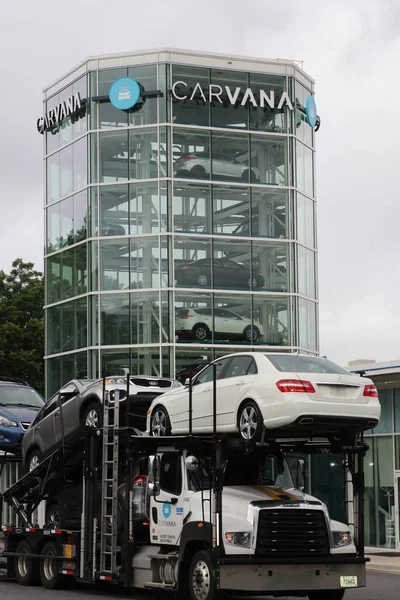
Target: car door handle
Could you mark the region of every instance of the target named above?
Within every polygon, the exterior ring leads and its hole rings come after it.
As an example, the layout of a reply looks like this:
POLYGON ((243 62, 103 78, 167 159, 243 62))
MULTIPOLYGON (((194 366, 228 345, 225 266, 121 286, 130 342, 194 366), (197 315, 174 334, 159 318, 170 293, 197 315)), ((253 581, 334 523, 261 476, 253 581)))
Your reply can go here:
POLYGON ((236 385, 242 385, 246 383, 246 380, 241 380, 237 382, 236 385))
POLYGON ((55 417, 59 417, 60 415, 60 414, 58 411, 56 414, 55 412, 55 417))

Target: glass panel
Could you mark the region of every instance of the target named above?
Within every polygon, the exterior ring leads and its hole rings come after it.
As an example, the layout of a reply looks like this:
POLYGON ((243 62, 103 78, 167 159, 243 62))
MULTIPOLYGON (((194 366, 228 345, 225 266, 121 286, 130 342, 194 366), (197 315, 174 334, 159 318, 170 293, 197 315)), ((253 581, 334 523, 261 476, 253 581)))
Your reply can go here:
POLYGON ((47 282, 47 302, 52 303, 57 301, 61 299, 61 258, 62 254, 60 253, 55 255, 48 258, 45 262, 47 282))
MULTIPOLYGON (((244 92, 248 86, 248 74, 233 71, 211 70, 211 83, 215 86, 212 91, 219 94, 219 99, 214 94, 211 106, 212 127, 230 127, 235 128, 248 129, 249 115, 249 106, 247 101, 245 107, 241 104, 244 92), (237 100, 233 105, 224 86, 228 86, 231 98, 237 100), (238 93, 237 88, 242 88, 238 93)), ((208 99, 208 86, 206 86, 206 96, 208 99)))
POLYGON ((209 115, 210 107, 208 100, 209 70, 204 68, 199 68, 188 66, 172 65, 172 86, 176 95, 172 95, 172 103, 173 121, 177 123, 208 126, 210 123, 209 115))
POLYGON ((303 144, 299 142, 296 142, 296 159, 297 181, 297 187, 299 191, 312 198, 314 195, 314 184, 313 179, 314 175, 313 170, 313 152, 303 144))
POLYGON ((298 277, 299 293, 311 298, 316 298, 315 266, 315 253, 312 251, 307 249, 302 246, 298 245, 298 277))
POLYGON ((250 236, 250 192, 249 188, 239 188, 231 187, 213 186, 213 233, 218 234, 250 236))
POLYGON ((170 159, 171 155, 171 127, 159 127, 159 176, 164 177, 171 176, 171 171, 170 167, 171 161, 170 159))
POLYGON ((88 297, 88 305, 89 311, 88 320, 89 326, 88 341, 88 345, 95 346, 99 343, 98 332, 98 326, 99 320, 98 309, 99 299, 97 295, 92 295, 88 297))
POLYGON ((87 298, 83 298, 75 301, 74 304, 74 312, 75 310, 74 319, 74 348, 76 349, 88 346, 88 317, 87 302, 87 298))
POLYGON ((100 155, 99 176, 100 182, 109 183, 127 181, 129 176, 128 159, 128 130, 113 132, 102 132, 100 135, 100 155))
MULTIPOLYGON (((73 136, 75 138, 79 137, 87 131, 87 111, 86 109, 83 116, 75 116, 72 118, 73 136)), ((72 93, 75 95, 78 91, 82 100, 85 99, 89 100, 87 97, 87 81, 86 74, 73 84, 72 89, 72 93)))
MULTIPOLYGON (((302 141, 311 147, 313 144, 314 135, 312 127, 308 124, 306 116, 304 113, 297 109, 296 110, 296 136, 302 141)), ((301 106, 305 108, 306 104, 307 97, 311 95, 311 92, 305 88, 298 82, 296 80, 295 84, 296 106, 299 102, 301 106)))
POLYGON ((116 345, 129 344, 131 339, 130 330, 131 332, 130 303, 130 294, 109 294, 101 296, 101 344, 106 345, 116 345))
MULTIPOLYGON (((97 119, 99 108, 99 104, 90 100, 89 100, 88 104, 89 108, 89 116, 90 122, 89 129, 97 129, 98 127, 97 123, 97 119)), ((89 73, 90 89, 90 98, 94 97, 98 95, 97 88, 98 75, 98 71, 89 73)))
POLYGON ((174 186, 173 204, 174 226, 175 231, 194 233, 211 233, 212 229, 212 205, 210 197, 210 186, 204 186, 193 184, 183 184, 175 183, 174 186))
MULTIPOLYGON (((60 146, 62 146, 73 141, 73 130, 72 121, 71 117, 68 117, 60 123, 59 128, 60 146)), ((66 101, 72 94, 72 84, 59 93, 59 102, 66 101)))
POLYGON ((290 116, 288 119, 288 109, 285 101, 280 109, 278 108, 282 94, 286 89, 286 78, 282 77, 270 75, 250 74, 250 87, 257 101, 258 106, 256 107, 251 103, 249 103, 250 111, 250 129, 257 130, 282 133, 288 131, 288 124, 290 121, 290 116), (266 95, 274 108, 269 105, 265 95, 266 95), (260 99, 260 91, 265 92, 260 99), (263 107, 260 106, 263 102, 263 107))
POLYGON ((206 341, 211 343, 213 338, 213 325, 212 294, 191 294, 175 294, 175 334, 179 343, 202 343, 206 341))
POLYGON ((287 149, 286 151, 287 142, 286 138, 275 136, 271 137, 251 135, 251 162, 252 180, 255 181, 272 185, 288 185, 288 180, 287 149))
MULTIPOLYGON (((398 433, 400 432, 400 389, 395 389, 393 390, 394 396, 394 404, 395 420, 395 424, 394 431, 398 433)), ((379 393, 379 399, 380 397, 382 392, 380 390, 379 393)), ((398 468, 396 465, 396 469, 400 469, 400 465, 398 468)), ((399 462, 400 460, 400 455, 399 457, 399 462)))
POLYGON ((135 293, 131 294, 131 320, 132 334, 131 343, 136 344, 142 344, 159 343, 160 339, 160 313, 159 296, 158 292, 147 292, 145 293, 135 293))
POLYGON ((87 145, 86 136, 73 144, 74 175, 74 179, 73 190, 76 191, 86 186, 87 182, 87 145))
POLYGON ((316 331, 316 304, 312 302, 299 298, 299 311, 298 315, 299 327, 299 346, 304 349, 311 350, 317 350, 316 331))
POLYGON ((141 375, 140 374, 150 375, 158 377, 161 373, 160 356, 160 352, 158 347, 148 348, 149 349, 144 348, 132 349, 132 368, 131 372, 141 375))
POLYGON ((87 238, 87 195, 86 191, 77 194, 73 197, 74 203, 74 242, 76 243, 83 240, 87 238))
POLYGON ((175 177, 188 177, 192 179, 210 179, 211 171, 210 144, 209 133, 183 129, 179 128, 174 128, 173 133, 173 158, 174 160, 173 169, 175 177))
POLYGON ((59 390, 62 384, 61 381, 61 358, 57 357, 46 361, 47 371, 47 390, 46 388, 47 397, 49 398, 59 390))
POLYGON ((289 245, 284 243, 266 243, 252 242, 252 264, 253 270, 252 274, 253 284, 253 289, 264 289, 271 292, 284 292, 289 290, 289 245))
POLYGON ((169 104, 171 96, 168 92, 168 77, 169 73, 170 65, 158 64, 158 89, 162 90, 163 96, 158 98, 159 108, 159 122, 161 123, 169 121, 169 104))
MULTIPOLYGON (((59 126, 53 126, 52 128, 47 130, 45 134, 46 138, 46 149, 47 155, 59 149, 60 143, 59 126)), ((45 102, 43 107, 44 111, 48 113, 48 111, 59 105, 60 101, 59 98, 59 94, 57 94, 45 102)))
POLYGON ((98 134, 96 133, 90 135, 90 183, 98 183, 98 155, 97 157, 98 149, 98 134))
POLYGON ((171 205, 171 182, 160 182, 160 219, 159 228, 160 232, 170 231, 172 230, 171 219, 172 219, 171 212, 172 214, 171 205))
POLYGON ((47 252, 52 252, 58 250, 60 247, 60 204, 56 204, 51 206, 47 210, 47 252))
POLYGON ((73 192, 74 181, 73 180, 73 145, 71 145, 60 151, 60 197, 64 197, 73 192))
POLYGON ((100 236, 110 236, 125 235, 129 234, 129 218, 128 185, 115 185, 113 186, 102 186, 99 188, 100 196, 100 236))
POLYGON ((223 343, 228 344, 232 342, 245 344, 249 344, 259 340, 262 333, 260 326, 253 323, 251 315, 251 295, 241 295, 231 294, 229 295, 215 294, 214 299, 213 323, 214 331, 215 343, 223 343))
POLYGON ((146 179, 158 177, 158 153, 159 155, 158 147, 157 128, 150 128, 152 129, 129 130, 129 158, 130 172, 129 170, 130 179, 146 179))
POLYGON ((258 295, 253 295, 253 317, 255 326, 262 330, 263 337, 258 340, 261 344, 272 346, 285 346, 290 345, 290 331, 289 308, 289 298, 284 296, 279 297, 258 295))
POLYGON ((297 192, 297 237, 299 241, 312 248, 316 247, 315 246, 314 221, 314 202, 297 192))
POLYGON ((160 266, 161 274, 160 279, 161 279, 160 283, 161 287, 168 287, 172 278, 172 238, 169 236, 160 236, 160 266))
POLYGON ((60 213, 61 235, 61 247, 65 247, 74 243, 74 218, 73 214, 74 208, 74 201, 73 197, 69 197, 60 203, 60 213))
POLYGON ((90 291, 98 291, 98 255, 99 251, 98 246, 98 241, 89 242, 89 248, 90 270, 90 291))
POLYGON ((74 295, 74 284, 76 280, 75 273, 75 249, 71 249, 65 251, 61 253, 62 268, 61 285, 61 299, 65 299, 70 298, 74 295))
POLYGON ((74 302, 69 302, 61 305, 59 308, 61 312, 61 352, 69 351, 74 349, 74 302))
MULTIPOLYGON (((128 124, 128 113, 116 108, 108 101, 97 104, 100 116, 100 128, 104 129, 112 127, 126 127, 128 124)), ((98 71, 98 81, 99 89, 96 95, 108 97, 110 88, 113 82, 120 78, 127 76, 128 68, 119 68, 121 69, 102 70, 98 71)))
POLYGON ((129 289, 129 239, 117 241, 105 240, 100 240, 100 258, 101 280, 101 290, 112 290, 129 289))
POLYGON ((212 132, 212 180, 222 180, 247 182, 251 181, 255 182, 259 180, 257 172, 249 170, 249 137, 246 135, 238 135, 212 132))
MULTIPOLYGON (((144 102, 138 102, 135 106, 132 112, 129 113, 129 125, 143 125, 157 122, 157 97, 151 98, 146 98, 144 102)), ((144 91, 148 92, 157 90, 157 65, 142 65, 128 68, 128 76, 136 80, 144 91)))
POLYGON ((50 308, 46 310, 47 329, 47 354, 55 354, 61 352, 61 324, 60 320, 61 314, 60 306, 56 306, 50 308))
POLYGON ((139 238, 140 239, 132 238, 130 241, 130 269, 131 281, 130 285, 131 289, 160 287, 159 268, 159 247, 158 238, 149 237, 139 238))
POLYGON ((175 283, 177 287, 188 287, 211 288, 211 270, 212 272, 211 260, 212 250, 211 245, 211 241, 202 239, 198 237, 175 237, 174 244, 174 269, 175 283))
POLYGON ((60 169, 59 163, 60 157, 60 153, 56 153, 49 157, 46 162, 47 162, 47 203, 51 203, 56 201, 60 198, 59 181, 60 175, 59 177, 60 169))
POLYGON ((251 195, 252 237, 290 238, 290 222, 289 199, 289 192, 275 189, 271 190, 267 189, 261 191, 252 187, 251 195))
MULTIPOLYGON (((121 351, 117 350, 102 350, 100 358, 100 367, 103 373, 105 371, 109 375, 120 375, 125 376, 128 372, 132 374, 131 352, 128 348, 121 351)), ((134 373, 136 373, 135 369, 134 373)))
POLYGON ((212 349, 202 348, 201 349, 197 348, 188 349, 178 346, 176 349, 175 363, 176 367, 175 366, 176 377, 181 383, 185 383, 186 378, 192 377, 213 360, 213 353, 212 349))
POLYGON ((390 390, 379 390, 379 401, 381 405, 381 416, 378 425, 371 431, 375 434, 382 433, 393 433, 393 425, 392 402, 392 394, 393 390, 389 389, 390 390))
POLYGON ((74 248, 75 262, 75 276, 74 295, 80 295, 88 292, 88 288, 87 258, 87 244, 83 244, 74 248))
POLYGON ((158 187, 157 183, 144 183, 142 184, 132 184, 129 186, 130 202, 130 233, 134 235, 145 233, 157 233, 159 229, 159 219, 158 214, 159 210, 158 191, 158 187))
MULTIPOLYGON (((175 341, 175 335, 172 335, 172 314, 172 304, 173 306, 172 298, 173 296, 171 292, 161 292, 161 327, 160 325, 161 342, 171 342, 175 341)), ((169 376, 169 369, 170 363, 164 365, 164 374, 168 373, 167 376, 169 376)))
POLYGON ((367 546, 394 548, 394 537, 393 528, 395 511, 394 502, 393 447, 392 438, 388 436, 378 438, 368 437, 367 442, 370 448, 364 461, 365 469, 365 542, 367 546))
MULTIPOLYGON (((227 239, 226 241, 214 240, 214 247, 213 276, 214 288, 231 289, 251 289, 252 282, 251 271, 251 247, 250 242, 239 242, 227 239)), ((254 287, 261 285, 261 281, 255 276, 254 287)))

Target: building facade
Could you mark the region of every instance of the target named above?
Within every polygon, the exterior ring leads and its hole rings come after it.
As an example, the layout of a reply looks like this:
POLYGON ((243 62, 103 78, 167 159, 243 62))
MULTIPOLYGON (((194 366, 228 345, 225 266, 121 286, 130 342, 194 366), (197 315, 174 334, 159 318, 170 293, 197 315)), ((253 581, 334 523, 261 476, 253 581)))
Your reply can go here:
POLYGON ((73 377, 97 377, 105 365, 108 373, 142 373, 169 376, 190 371, 216 357, 239 350, 296 351, 318 354, 318 311, 315 203, 314 143, 319 123, 315 110, 313 81, 295 62, 232 57, 168 50, 89 58, 44 91, 44 116, 38 122, 38 130, 43 133, 45 165, 46 392, 48 396, 73 377))

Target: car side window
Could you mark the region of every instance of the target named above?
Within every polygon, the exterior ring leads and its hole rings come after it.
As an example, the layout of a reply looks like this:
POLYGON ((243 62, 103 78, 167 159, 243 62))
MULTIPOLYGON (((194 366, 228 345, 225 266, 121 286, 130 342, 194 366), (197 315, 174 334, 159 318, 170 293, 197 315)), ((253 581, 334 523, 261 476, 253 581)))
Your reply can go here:
POLYGON ((41 420, 42 420, 54 412, 57 407, 57 396, 56 396, 52 398, 48 402, 43 409, 42 413, 40 421, 41 420))
MULTIPOLYGON (((213 365, 211 364, 194 380, 194 385, 211 382, 213 381, 213 365)), ((223 370, 230 359, 225 359, 218 361, 216 369, 216 375, 217 379, 219 379, 223 370)))
POLYGON ((172 494, 173 495, 180 495, 182 488, 182 481, 181 458, 178 453, 174 452, 175 453, 164 453, 161 458, 160 465, 160 488, 164 491, 172 494))
POLYGON ((251 356, 239 356, 233 358, 226 371, 224 378, 238 377, 240 376, 253 375, 257 373, 257 370, 255 362, 251 356))

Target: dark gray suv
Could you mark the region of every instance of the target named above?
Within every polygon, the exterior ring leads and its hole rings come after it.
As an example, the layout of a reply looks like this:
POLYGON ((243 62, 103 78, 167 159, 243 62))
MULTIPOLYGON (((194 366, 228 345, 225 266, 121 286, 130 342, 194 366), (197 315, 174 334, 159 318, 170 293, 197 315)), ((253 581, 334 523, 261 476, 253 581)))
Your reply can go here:
MULTIPOLYGON (((103 409, 102 411, 103 380, 80 380, 76 379, 69 382, 48 400, 32 422, 22 441, 22 459, 26 471, 31 471, 47 456, 62 445, 64 434, 64 440, 68 445, 68 440, 85 427, 102 427, 103 409)), ((153 399, 175 387, 183 387, 181 383, 174 379, 143 376, 131 376, 129 384, 129 425, 145 430, 147 412, 153 399)), ((117 388, 120 392, 121 406, 121 418, 126 408, 127 388, 127 377, 116 376, 106 377, 105 388, 112 396, 117 388)))

